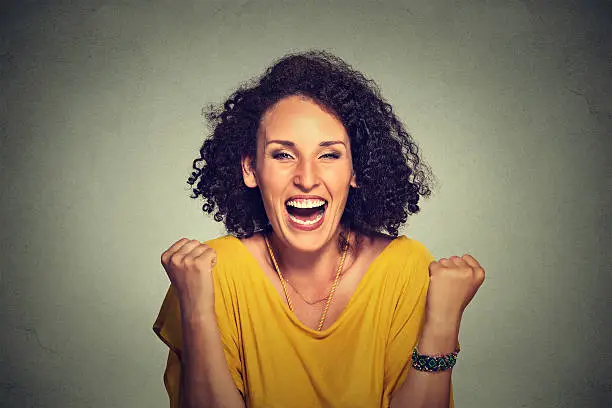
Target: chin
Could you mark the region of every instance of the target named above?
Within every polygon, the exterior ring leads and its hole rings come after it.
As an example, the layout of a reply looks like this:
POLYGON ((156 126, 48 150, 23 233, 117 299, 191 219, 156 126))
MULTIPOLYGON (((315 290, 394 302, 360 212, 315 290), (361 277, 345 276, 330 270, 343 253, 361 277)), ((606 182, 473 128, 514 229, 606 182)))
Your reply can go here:
POLYGON ((307 230, 296 228, 292 225, 285 222, 283 226, 284 234, 285 238, 288 242, 288 244, 302 252, 317 252, 330 240, 334 239, 335 235, 334 233, 339 227, 339 225, 334 226, 324 223, 317 228, 307 230))

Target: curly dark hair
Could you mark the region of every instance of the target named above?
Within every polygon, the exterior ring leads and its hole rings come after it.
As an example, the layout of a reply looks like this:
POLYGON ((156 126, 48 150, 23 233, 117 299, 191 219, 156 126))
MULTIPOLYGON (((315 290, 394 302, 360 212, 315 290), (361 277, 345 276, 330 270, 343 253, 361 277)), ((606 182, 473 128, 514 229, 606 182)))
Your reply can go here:
POLYGON ((417 146, 380 92, 376 84, 341 59, 325 51, 310 51, 285 55, 267 69, 262 76, 242 85, 221 105, 211 105, 203 111, 213 134, 205 140, 200 150, 200 156, 193 161, 193 170, 187 181, 193 191, 191 198, 201 197, 205 202, 202 207, 204 213, 213 213, 216 221, 224 223, 228 232, 238 237, 247 237, 267 228, 269 223, 258 188, 248 188, 242 180, 241 157, 250 157, 256 160, 256 141, 261 118, 267 110, 284 97, 295 95, 306 96, 337 116, 348 132, 358 188, 350 188, 345 209, 340 221, 342 226, 362 235, 386 234, 396 238, 400 226, 407 221, 409 215, 421 211, 418 204, 420 196, 427 197, 431 194, 433 176, 429 168, 419 156, 417 146))

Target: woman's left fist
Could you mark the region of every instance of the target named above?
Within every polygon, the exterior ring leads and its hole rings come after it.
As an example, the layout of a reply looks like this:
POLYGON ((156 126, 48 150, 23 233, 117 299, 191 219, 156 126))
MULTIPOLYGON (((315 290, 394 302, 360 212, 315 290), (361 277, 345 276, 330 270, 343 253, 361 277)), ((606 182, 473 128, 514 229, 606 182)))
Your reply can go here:
POLYGON ((453 322, 460 322, 463 312, 483 282, 486 274, 478 261, 469 254, 465 254, 461 257, 453 256, 429 263, 430 282, 427 297, 426 315, 428 319, 436 321, 453 322))

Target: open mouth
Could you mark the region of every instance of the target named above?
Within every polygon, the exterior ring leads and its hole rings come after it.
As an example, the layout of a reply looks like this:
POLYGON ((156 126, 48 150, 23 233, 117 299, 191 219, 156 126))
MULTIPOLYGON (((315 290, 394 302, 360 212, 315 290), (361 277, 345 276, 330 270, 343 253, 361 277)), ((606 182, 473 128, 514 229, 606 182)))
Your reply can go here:
POLYGON ((305 227, 314 226, 322 220, 327 206, 327 201, 320 199, 290 199, 285 204, 290 220, 296 224, 305 227))

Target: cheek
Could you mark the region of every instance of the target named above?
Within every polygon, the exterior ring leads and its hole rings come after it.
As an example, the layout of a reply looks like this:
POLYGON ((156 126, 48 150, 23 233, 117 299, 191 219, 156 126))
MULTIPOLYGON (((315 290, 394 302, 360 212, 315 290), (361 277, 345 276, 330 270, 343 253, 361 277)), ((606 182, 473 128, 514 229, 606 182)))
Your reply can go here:
POLYGON ((287 187, 289 177, 285 174, 277 169, 268 169, 262 168, 259 174, 259 187, 264 201, 270 203, 271 206, 278 200, 279 196, 283 195, 287 187))
POLYGON ((328 182, 328 185, 333 186, 334 190, 348 188, 350 183, 352 174, 352 170, 348 168, 344 168, 340 169, 336 168, 325 169, 325 178, 328 182))

